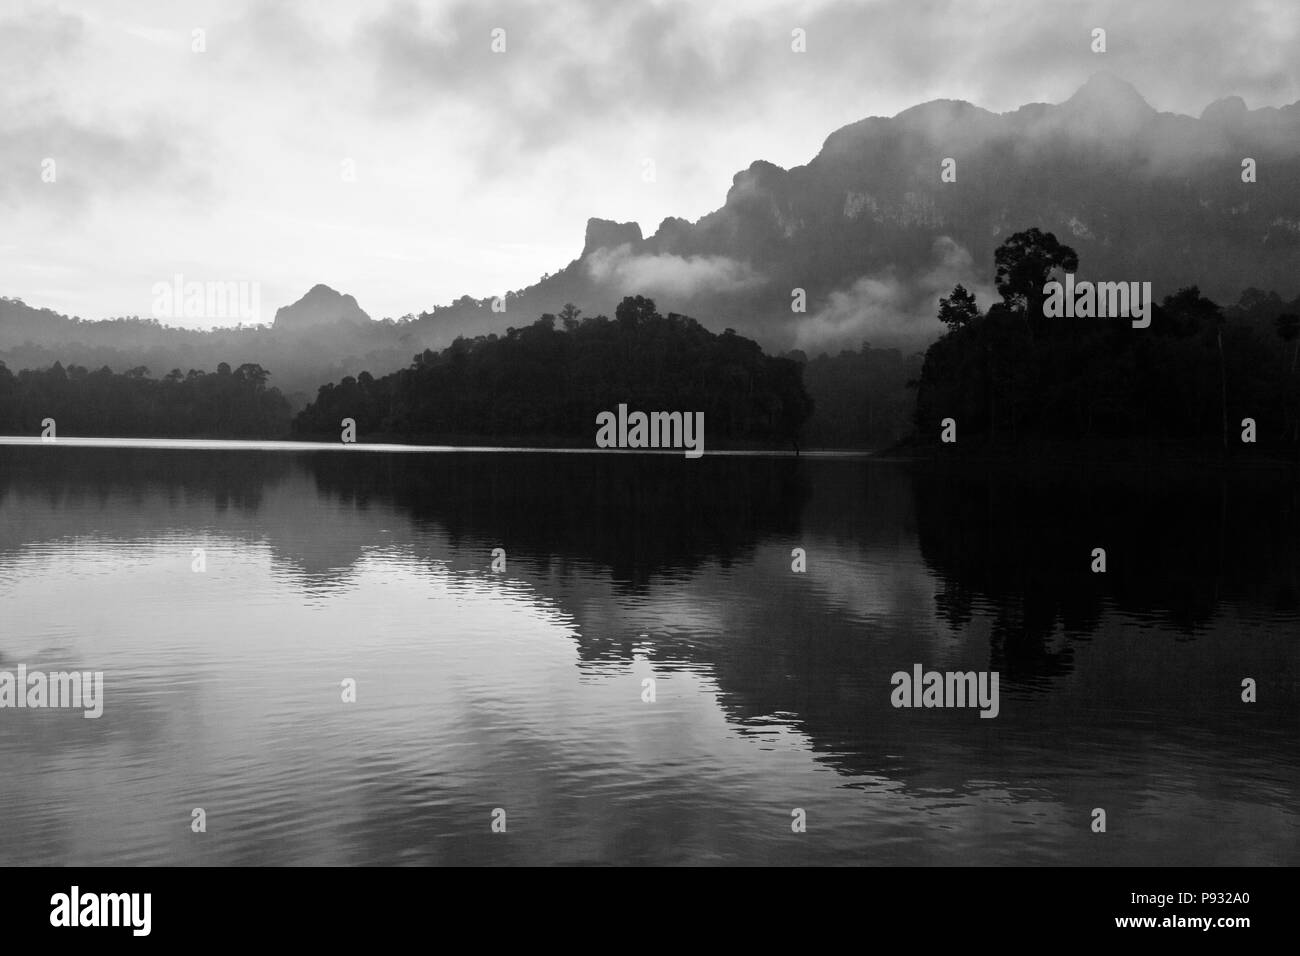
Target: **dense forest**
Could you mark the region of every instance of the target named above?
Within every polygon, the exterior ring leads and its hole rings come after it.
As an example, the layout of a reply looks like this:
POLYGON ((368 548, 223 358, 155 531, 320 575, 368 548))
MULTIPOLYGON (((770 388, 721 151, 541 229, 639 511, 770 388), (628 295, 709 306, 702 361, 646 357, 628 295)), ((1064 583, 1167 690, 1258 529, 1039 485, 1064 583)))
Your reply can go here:
POLYGON ((1079 441, 1099 454, 1106 442, 1240 448, 1244 419, 1252 419, 1258 447, 1300 449, 1300 303, 1252 289, 1225 309, 1191 286, 1152 304, 1150 328, 1133 328, 1129 318, 1047 318, 1042 307, 1044 282, 1079 268, 1077 253, 1050 234, 1031 229, 1011 236, 995 253, 995 286, 1001 299, 984 310, 961 285, 939 303, 938 316, 945 330, 923 356, 869 347, 810 358, 798 351, 776 358, 730 329, 716 335, 688 316, 658 314, 653 300, 625 297, 613 316, 583 317, 573 305, 506 334, 457 339, 443 351, 424 350, 405 368, 379 378, 363 372, 326 385, 297 417, 262 365, 221 363, 214 373, 175 370, 158 380, 142 365, 121 373, 69 364, 13 373, 0 361, 0 433, 39 436, 44 418, 55 418, 59 435, 146 437, 318 437, 337 441, 343 418, 354 419, 361 440, 591 446, 597 413, 626 403, 630 410, 704 412, 707 447, 882 448, 915 434, 924 445, 938 440, 942 419, 955 419, 960 449, 1079 441))
POLYGON ((915 392, 912 386, 921 373, 922 355, 915 353, 906 355, 898 349, 877 349, 864 342, 859 350, 844 350, 833 356, 824 353, 809 361, 802 353, 791 353, 804 367, 803 377, 815 408, 803 431, 803 443, 810 448, 845 449, 879 449, 894 445, 912 434, 914 427, 915 392))
POLYGON ((1257 446, 1296 446, 1300 441, 1300 377, 1297 360, 1300 317, 1275 295, 1249 290, 1235 309, 1225 310, 1192 287, 1179 290, 1153 305, 1150 328, 1133 328, 1128 318, 1048 318, 1043 316, 1043 287, 1051 276, 1078 269, 1078 256, 1051 234, 1032 229, 1011 236, 995 253, 996 286, 1002 300, 981 313, 973 296, 960 285, 940 303, 939 318, 948 329, 927 351, 918 385, 915 421, 922 442, 938 441, 943 418, 955 419, 959 445, 1058 440, 1170 442, 1220 448, 1240 447, 1244 418, 1254 419, 1257 446))
POLYGON ((378 379, 365 372, 322 387, 316 399, 294 421, 295 435, 339 437, 341 419, 354 419, 359 440, 378 437, 447 442, 488 439, 540 443, 592 445, 597 414, 626 403, 630 410, 704 412, 708 448, 726 444, 790 448, 813 409, 795 359, 766 356, 756 343, 729 330, 716 335, 688 316, 658 314, 652 300, 638 296, 623 298, 612 320, 605 316, 581 318, 579 310, 569 305, 558 315, 546 314, 525 328, 455 342, 440 352, 424 351, 406 368, 378 379))
POLYGON ((94 372, 73 364, 66 369, 57 361, 49 369, 12 372, 0 362, 0 434, 39 436, 44 418, 55 419, 57 436, 279 438, 285 435, 290 423, 290 405, 277 388, 267 387, 268 372, 257 364, 244 364, 233 370, 222 362, 215 373, 174 370, 161 379, 153 379, 144 366, 118 374, 106 367, 94 372))

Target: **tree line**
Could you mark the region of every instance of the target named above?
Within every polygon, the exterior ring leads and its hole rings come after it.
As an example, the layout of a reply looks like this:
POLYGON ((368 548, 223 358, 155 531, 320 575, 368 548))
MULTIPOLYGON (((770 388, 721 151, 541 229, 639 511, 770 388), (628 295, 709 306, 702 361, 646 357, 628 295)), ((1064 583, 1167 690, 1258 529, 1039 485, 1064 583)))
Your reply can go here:
POLYGON ((940 301, 938 316, 947 331, 927 350, 917 387, 915 423, 922 442, 938 441, 944 418, 956 421, 958 441, 1001 444, 1030 440, 1104 440, 1170 442, 1223 449, 1240 445, 1251 418, 1257 445, 1293 447, 1300 443, 1299 309, 1287 305, 1275 294, 1249 290, 1235 308, 1224 309, 1193 286, 1174 291, 1152 308, 1150 328, 1134 329, 1128 318, 1044 318, 1043 287, 1053 276, 1077 271, 1078 255, 1051 234, 1032 229, 1012 235, 995 253, 995 286, 1002 300, 981 311, 973 295, 960 285, 940 301))
POLYGON ((491 439, 546 444, 593 444, 597 414, 627 403, 629 410, 704 412, 709 448, 722 443, 787 447, 795 444, 812 408, 798 361, 765 355, 759 345, 729 329, 716 335, 688 316, 659 314, 652 299, 629 295, 618 305, 613 319, 603 315, 585 318, 570 304, 557 315, 546 313, 530 325, 472 339, 458 338, 440 353, 429 350, 414 356, 410 366, 379 378, 364 372, 321 387, 316 398, 293 421, 296 436, 338 437, 343 418, 354 419, 358 436, 439 442, 491 439))
POLYGON ((45 418, 55 419, 57 436, 280 438, 288 431, 292 411, 288 402, 278 389, 268 386, 269 373, 258 364, 246 363, 232 370, 228 363, 220 363, 215 373, 174 369, 161 379, 152 378, 148 368, 140 366, 119 374, 106 367, 93 371, 74 364, 65 368, 57 360, 49 369, 11 371, 0 361, 0 434, 40 435, 45 418))
POLYGON ((0 361, 0 433, 39 435, 43 419, 55 418, 61 436, 339 438, 342 419, 352 418, 361 437, 423 442, 591 445, 597 414, 625 402, 631 411, 704 411, 709 447, 883 447, 914 433, 924 442, 937 440, 943 419, 955 419, 960 443, 980 445, 1048 441, 1133 441, 1235 448, 1250 418, 1258 445, 1300 448, 1300 298, 1288 304, 1275 294, 1249 289, 1235 306, 1224 308, 1189 286, 1153 305, 1151 327, 1134 330, 1128 318, 1047 318, 1042 314, 1043 286, 1050 277, 1078 270, 1078 255, 1051 234, 1032 229, 1012 235, 995 253, 995 286, 1001 299, 984 310, 960 284, 938 304, 944 332, 921 357, 868 346, 810 359, 799 351, 775 358, 730 329, 716 335, 688 316, 659 314, 652 299, 625 297, 613 316, 584 317, 573 305, 507 333, 457 339, 446 349, 415 354, 409 366, 379 378, 364 371, 323 386, 297 417, 262 365, 220 363, 215 372, 175 369, 159 380, 141 365, 121 373, 60 364, 13 373, 0 361))
POLYGON ((865 341, 858 350, 845 349, 834 355, 823 353, 809 360, 803 352, 790 353, 803 367, 803 377, 815 408, 804 429, 803 442, 809 448, 847 449, 880 449, 894 445, 912 434, 914 426, 915 393, 912 387, 920 374, 922 356, 918 353, 906 354, 898 349, 874 348, 865 341))

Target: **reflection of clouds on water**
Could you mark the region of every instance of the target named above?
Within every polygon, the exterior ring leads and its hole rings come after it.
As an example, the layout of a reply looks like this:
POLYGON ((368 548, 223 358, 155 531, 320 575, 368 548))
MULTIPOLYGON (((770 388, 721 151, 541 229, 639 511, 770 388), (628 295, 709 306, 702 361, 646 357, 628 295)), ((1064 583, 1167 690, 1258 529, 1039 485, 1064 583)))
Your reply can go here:
MULTIPOLYGON (((1294 613, 1278 603, 1279 583, 1295 573, 1295 526, 1274 522, 1278 547, 1252 555, 1247 526, 1226 530, 1218 598, 1189 595, 1174 579, 1201 557, 1173 554, 1184 542, 1111 537, 1112 556, 1138 546, 1162 604, 1149 601, 1117 563, 1114 577, 1077 588, 1068 560, 1036 554, 1043 533, 1069 536, 1098 503, 1065 517, 1032 495, 1006 495, 986 478, 944 488, 887 462, 732 460, 701 482, 674 459, 641 469, 574 456, 418 457, 278 455, 213 472, 155 451, 116 474, 105 460, 74 468, 26 467, 0 450, 0 655, 106 671, 106 716, 0 714, 1 803, 11 834, 0 838, 0 862, 26 862, 33 839, 67 862, 954 862, 1295 862, 1296 814, 1294 613), (996 721, 971 712, 894 710, 888 676, 919 661, 926 667, 1001 671, 1003 705, 996 721), (1089 841, 1088 812, 1104 805, 1126 840, 1089 841), (1236 698, 1237 673, 1257 675, 1267 691, 1248 711, 1236 698), (508 807, 511 840, 491 840, 487 810, 508 807), (198 843, 187 829, 192 806, 209 810, 210 833, 198 843), (808 809, 809 839, 787 840, 793 806, 808 809), (791 548, 807 549, 807 573, 790 571, 791 548), (357 703, 339 700, 343 677, 357 680, 357 703), (191 547, 206 548, 206 573, 191 571, 191 547), (492 548, 507 550, 508 571, 490 571, 492 548), (655 702, 642 700, 643 679, 655 679, 655 702), (990 495, 1007 521, 988 521, 990 495), (1272 580, 1268 590, 1245 582, 1254 573, 1272 580)), ((1198 509, 1198 489, 1183 489, 1166 510, 1198 509)), ((1261 485, 1259 510, 1276 501, 1261 485)))

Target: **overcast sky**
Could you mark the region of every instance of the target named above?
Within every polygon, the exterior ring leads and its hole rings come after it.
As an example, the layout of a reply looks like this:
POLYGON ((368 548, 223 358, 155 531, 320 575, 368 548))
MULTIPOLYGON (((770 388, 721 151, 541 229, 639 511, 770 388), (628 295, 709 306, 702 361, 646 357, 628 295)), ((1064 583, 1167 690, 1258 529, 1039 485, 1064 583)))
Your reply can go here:
POLYGON ((401 316, 469 294, 479 298, 525 287, 579 255, 588 216, 638 221, 648 236, 667 215, 696 219, 722 203, 734 173, 760 158, 788 167, 809 161, 832 130, 869 115, 891 115, 930 98, 961 98, 995 111, 1066 99, 1092 73, 1104 68, 1132 82, 1155 108, 1197 115, 1211 101, 1236 93, 1252 108, 1300 100, 1300 3, 1277 2, 985 2, 718 0, 697 3, 584 0, 529 2, 214 2, 99 0, 55 4, 0 0, 0 293, 87 318, 151 313, 153 284, 173 279, 259 282, 263 322, 318 281, 353 294, 372 317, 401 316), (1107 30, 1106 54, 1089 49, 1094 26, 1107 30), (807 53, 791 51, 791 30, 806 30, 807 53), (493 28, 504 29, 505 53, 491 52, 493 28), (195 28, 205 30, 206 52, 193 52, 195 28), (53 159, 54 182, 41 179, 46 159, 53 159))

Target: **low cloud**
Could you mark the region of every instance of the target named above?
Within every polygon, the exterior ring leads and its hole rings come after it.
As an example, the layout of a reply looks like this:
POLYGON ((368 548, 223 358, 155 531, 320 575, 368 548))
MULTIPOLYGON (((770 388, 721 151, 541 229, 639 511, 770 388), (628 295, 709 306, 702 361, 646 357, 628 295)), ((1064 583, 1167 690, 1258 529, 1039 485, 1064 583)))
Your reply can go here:
POLYGON ((937 317, 939 299, 948 295, 958 282, 975 294, 981 310, 987 309, 997 297, 993 287, 981 278, 970 251, 949 237, 941 236, 932 244, 932 266, 921 274, 901 275, 892 268, 859 278, 849 288, 832 292, 824 306, 809 316, 796 330, 796 347, 812 354, 846 348, 858 348, 865 340, 877 345, 934 338, 941 330, 937 317))
POLYGON ((594 282, 611 287, 619 294, 647 294, 689 299, 697 295, 740 292, 760 285, 766 280, 748 264, 723 256, 681 256, 670 254, 634 254, 629 244, 610 249, 598 249, 588 257, 586 263, 589 274, 594 282))

